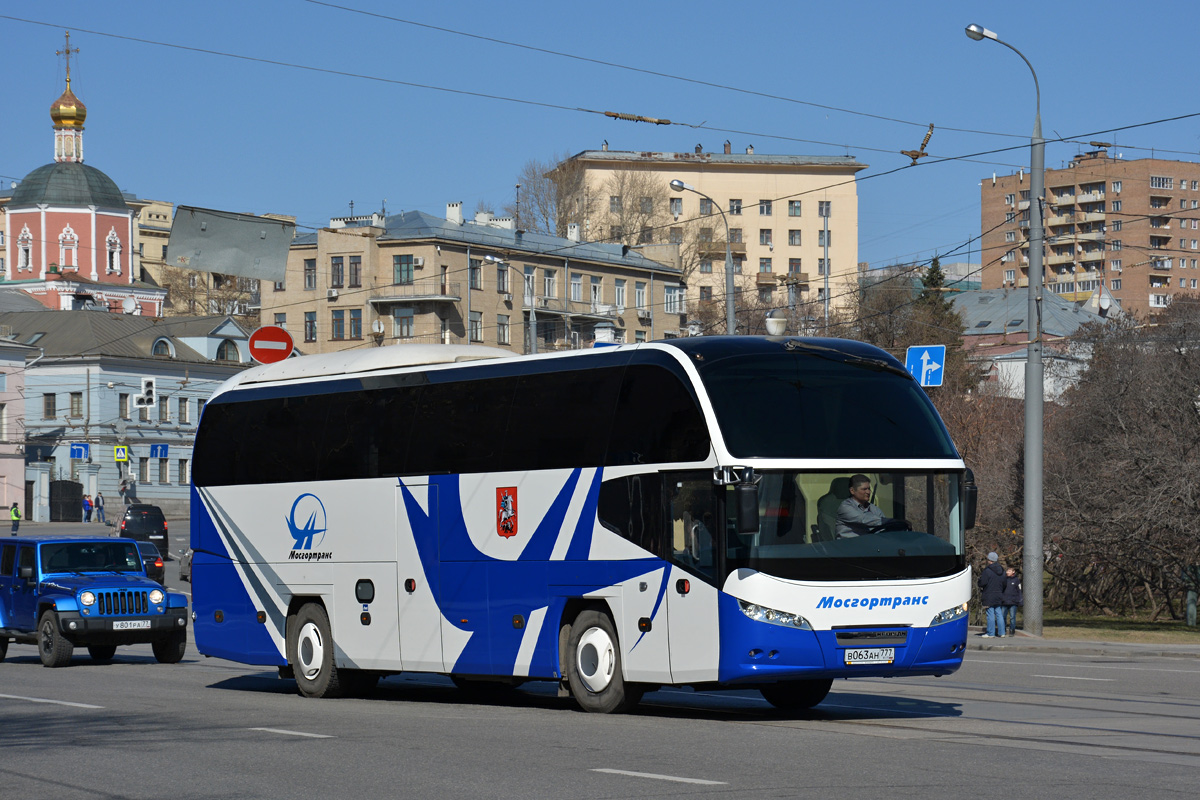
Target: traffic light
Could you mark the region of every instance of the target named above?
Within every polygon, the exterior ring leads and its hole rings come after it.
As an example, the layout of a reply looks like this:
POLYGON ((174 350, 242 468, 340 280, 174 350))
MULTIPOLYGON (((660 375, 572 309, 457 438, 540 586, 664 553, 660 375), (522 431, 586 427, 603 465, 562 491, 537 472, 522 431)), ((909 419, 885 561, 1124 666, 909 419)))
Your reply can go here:
POLYGON ((138 408, 150 408, 155 407, 157 400, 155 378, 149 377, 141 378, 141 394, 134 397, 134 406, 138 408))

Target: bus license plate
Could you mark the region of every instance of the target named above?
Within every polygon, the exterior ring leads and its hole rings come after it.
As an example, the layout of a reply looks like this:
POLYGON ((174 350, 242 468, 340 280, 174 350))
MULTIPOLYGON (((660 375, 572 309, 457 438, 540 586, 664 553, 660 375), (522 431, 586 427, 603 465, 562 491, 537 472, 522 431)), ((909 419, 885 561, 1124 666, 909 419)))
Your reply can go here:
POLYGON ((135 620, 113 621, 113 630, 148 629, 151 627, 151 621, 147 619, 145 620, 135 620))
POLYGON ((846 649, 843 662, 848 665, 855 664, 892 664, 895 656, 895 648, 863 648, 859 649, 846 649))

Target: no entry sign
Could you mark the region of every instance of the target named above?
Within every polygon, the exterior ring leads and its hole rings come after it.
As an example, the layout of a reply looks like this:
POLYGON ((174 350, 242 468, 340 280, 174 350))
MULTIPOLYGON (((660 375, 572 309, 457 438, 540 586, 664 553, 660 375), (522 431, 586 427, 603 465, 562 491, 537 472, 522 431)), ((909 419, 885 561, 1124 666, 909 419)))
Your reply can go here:
POLYGON ((289 357, 294 349, 294 343, 289 333, 281 327, 275 326, 263 326, 253 332, 250 337, 248 345, 251 357, 259 363, 266 364, 281 361, 289 357))

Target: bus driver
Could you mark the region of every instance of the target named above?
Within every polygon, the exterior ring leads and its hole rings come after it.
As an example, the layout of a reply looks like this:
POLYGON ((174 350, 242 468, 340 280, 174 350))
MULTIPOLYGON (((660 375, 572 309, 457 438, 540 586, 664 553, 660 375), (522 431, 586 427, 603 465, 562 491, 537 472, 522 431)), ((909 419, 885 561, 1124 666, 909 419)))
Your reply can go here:
POLYGON ((871 494, 870 478, 862 474, 855 474, 850 478, 849 497, 838 506, 836 531, 839 538, 850 538, 870 533, 873 528, 892 522, 892 518, 886 517, 879 508, 870 502, 871 494))

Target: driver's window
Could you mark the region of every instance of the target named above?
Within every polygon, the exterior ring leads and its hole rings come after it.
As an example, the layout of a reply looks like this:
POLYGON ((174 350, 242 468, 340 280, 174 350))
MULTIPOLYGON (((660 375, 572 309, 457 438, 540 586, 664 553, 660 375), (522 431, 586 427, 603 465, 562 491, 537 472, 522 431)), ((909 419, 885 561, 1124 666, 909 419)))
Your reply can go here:
POLYGON ((23 546, 20 550, 19 554, 18 573, 21 568, 34 566, 35 549, 31 546, 23 546))
POLYGON ((672 561, 711 581, 716 580, 715 495, 711 472, 668 473, 665 478, 668 489, 670 540, 672 561))

